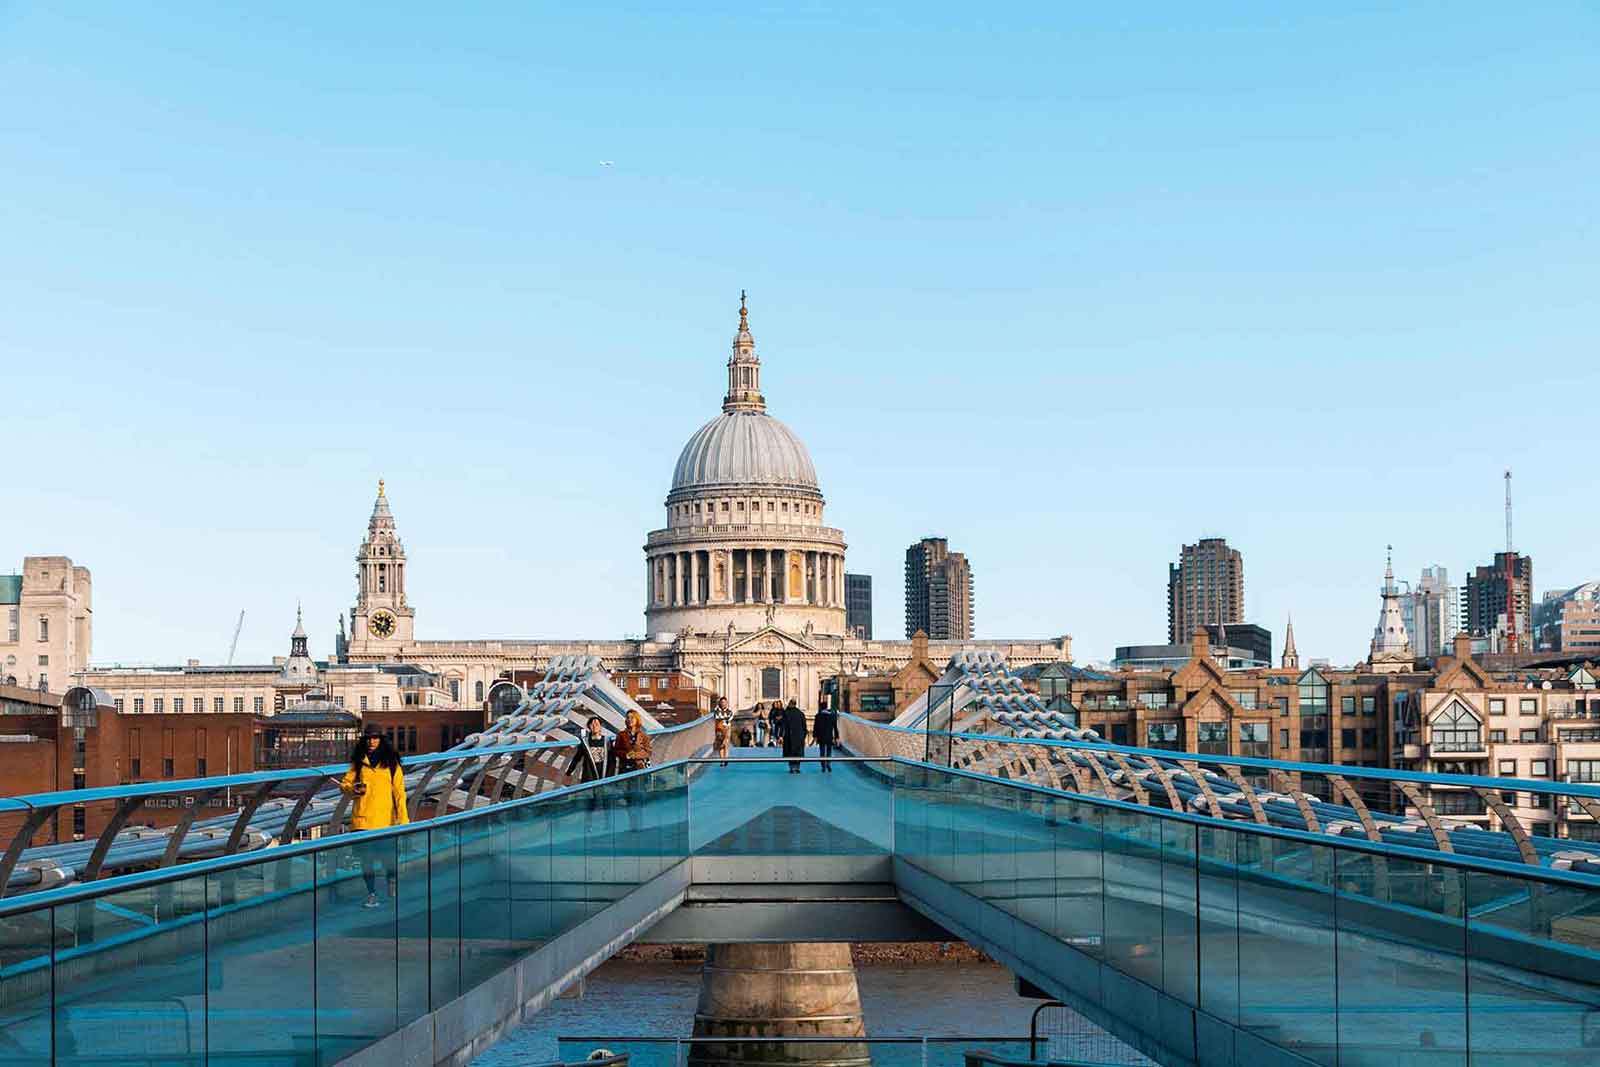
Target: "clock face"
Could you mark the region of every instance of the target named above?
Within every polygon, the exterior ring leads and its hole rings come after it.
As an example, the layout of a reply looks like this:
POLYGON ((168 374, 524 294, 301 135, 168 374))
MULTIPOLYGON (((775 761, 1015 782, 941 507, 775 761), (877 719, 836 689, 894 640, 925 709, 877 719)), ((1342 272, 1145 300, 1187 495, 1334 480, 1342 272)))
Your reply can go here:
POLYGON ((371 616, 369 623, 369 630, 376 638, 387 638, 395 632, 396 621, 394 615, 386 611, 378 611, 371 616))

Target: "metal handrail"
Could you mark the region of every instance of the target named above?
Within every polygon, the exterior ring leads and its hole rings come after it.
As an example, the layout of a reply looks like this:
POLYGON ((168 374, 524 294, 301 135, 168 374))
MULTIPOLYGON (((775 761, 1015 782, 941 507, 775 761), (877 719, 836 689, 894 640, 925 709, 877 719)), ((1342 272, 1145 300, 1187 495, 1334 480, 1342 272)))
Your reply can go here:
MULTIPOLYGON (((0 919, 39 908, 83 901, 137 887, 157 885, 266 862, 350 847, 350 839, 343 836, 282 844, 267 851, 259 850, 193 861, 169 867, 114 876, 11 897, 0 900, 0 919)), ((492 807, 450 813, 419 822, 360 831, 362 842, 406 836, 438 827, 473 821, 510 809, 545 803, 553 799, 562 799, 589 789, 611 785, 691 762, 686 759, 582 783, 564 786, 535 795, 504 801, 492 807)))

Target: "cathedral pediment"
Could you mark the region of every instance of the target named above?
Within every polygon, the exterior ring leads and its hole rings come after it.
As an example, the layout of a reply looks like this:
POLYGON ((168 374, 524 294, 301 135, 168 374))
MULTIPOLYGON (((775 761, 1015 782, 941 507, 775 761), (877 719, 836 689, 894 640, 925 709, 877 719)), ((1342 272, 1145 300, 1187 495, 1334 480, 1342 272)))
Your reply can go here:
POLYGON ((819 652, 818 648, 802 638, 769 625, 751 634, 736 639, 727 649, 731 652, 756 653, 762 652, 773 653, 805 652, 810 653, 819 652))

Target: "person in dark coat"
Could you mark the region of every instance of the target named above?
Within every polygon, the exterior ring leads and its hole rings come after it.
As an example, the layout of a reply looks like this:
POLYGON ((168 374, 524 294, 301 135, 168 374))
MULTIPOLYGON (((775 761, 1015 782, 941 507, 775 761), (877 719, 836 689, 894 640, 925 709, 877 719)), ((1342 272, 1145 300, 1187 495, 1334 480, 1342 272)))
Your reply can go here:
POLYGON ((586 724, 586 729, 579 746, 568 766, 567 773, 583 783, 592 782, 616 773, 615 759, 610 740, 604 733, 601 720, 591 715, 586 724))
POLYGON ((838 716, 831 706, 831 698, 825 698, 824 706, 815 715, 812 726, 812 734, 818 745, 821 758, 821 769, 823 773, 831 773, 831 762, 829 758, 838 739, 838 716))
MULTIPOLYGON (((805 714, 792 698, 787 707, 782 710, 782 722, 783 753, 787 757, 804 757, 807 727, 805 714)), ((801 773, 801 762, 796 758, 790 760, 790 773, 797 774, 801 773)))
POLYGON ((768 716, 770 731, 770 743, 774 748, 782 745, 784 719, 782 705, 777 701, 773 701, 768 716))

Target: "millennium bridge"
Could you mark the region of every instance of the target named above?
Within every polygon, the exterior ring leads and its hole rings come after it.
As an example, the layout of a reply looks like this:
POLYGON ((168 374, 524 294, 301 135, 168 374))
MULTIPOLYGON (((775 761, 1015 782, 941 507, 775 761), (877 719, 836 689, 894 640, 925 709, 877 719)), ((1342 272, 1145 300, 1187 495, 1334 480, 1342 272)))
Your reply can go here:
POLYGON ((565 775, 581 722, 596 714, 614 731, 636 706, 588 656, 558 661, 513 712, 452 751, 406 759, 411 824, 350 835, 336 766, 0 799, 0 1064, 465 1064, 629 942, 703 942, 713 946, 833 944, 857 941, 965 940, 1158 1063, 1180 1065, 1600 1064, 1600 847, 1530 834, 1500 798, 1511 789, 1600 816, 1600 786, 1319 765, 1110 745, 1038 702, 996 659, 965 653, 892 725, 841 715, 844 752, 824 775, 813 757, 797 776, 768 750, 744 750, 725 765, 709 758, 711 720, 654 729, 654 766, 583 786, 565 775), (34 837, 63 810, 88 803, 110 813, 91 841, 34 845, 34 837), (1476 796, 1495 816, 1493 828, 1449 819, 1447 797, 1476 796), (380 868, 389 884, 377 907, 366 907, 360 864, 380 868), (138 829, 141 811, 178 809, 175 826, 138 829), (229 814, 204 817, 225 796, 229 814))

